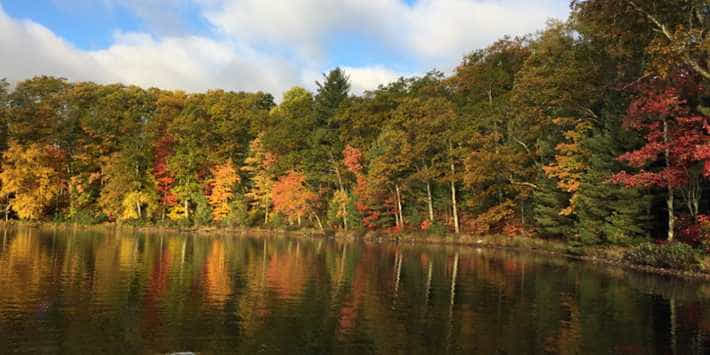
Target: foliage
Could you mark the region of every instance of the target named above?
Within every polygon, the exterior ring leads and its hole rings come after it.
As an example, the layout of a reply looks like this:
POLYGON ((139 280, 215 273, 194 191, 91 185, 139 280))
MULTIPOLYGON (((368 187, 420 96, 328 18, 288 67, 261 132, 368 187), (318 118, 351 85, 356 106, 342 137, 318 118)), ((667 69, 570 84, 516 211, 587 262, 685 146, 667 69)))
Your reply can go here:
POLYGON ((698 161, 698 157, 705 156, 695 149, 703 147, 707 142, 705 128, 708 124, 707 117, 691 112, 684 95, 697 96, 697 85, 687 73, 679 73, 677 78, 671 82, 656 80, 652 80, 640 88, 640 96, 630 104, 625 124, 630 128, 638 130, 645 134, 646 144, 638 150, 627 152, 618 158, 632 166, 642 168, 650 165, 660 159, 664 160, 664 166, 656 171, 642 170, 635 174, 622 172, 614 176, 614 180, 629 186, 659 186, 673 189, 686 185, 692 177, 688 175, 690 166, 698 161))
POLYGON ((99 221, 165 222, 188 226, 204 224, 305 227, 400 231, 407 229, 442 235, 449 230, 466 233, 536 234, 563 238, 581 254, 586 244, 629 244, 675 230, 692 244, 702 245, 710 172, 710 78, 708 58, 708 6, 703 0, 574 0, 568 21, 551 20, 541 31, 522 37, 505 37, 467 54, 450 76, 436 70, 417 77, 406 77, 353 96, 348 72, 338 67, 325 73, 313 92, 299 86, 287 90, 277 106, 271 94, 213 90, 197 93, 84 82, 41 76, 18 82, 14 87, 0 80, 0 149, 3 153, 0 193, 8 218, 99 221))
POLYGON ((608 127, 597 128, 592 131, 589 137, 583 140, 586 161, 589 167, 586 173, 582 176, 578 195, 576 214, 578 219, 579 239, 582 243, 590 244, 599 243, 626 244, 638 239, 648 238, 651 203, 653 195, 640 189, 621 186, 610 181, 611 176, 622 169, 622 163, 615 159, 622 152, 636 147, 638 139, 634 134, 621 128, 619 120, 609 120, 608 127))
POLYGON ((290 222, 298 221, 300 225, 300 220, 312 210, 310 204, 317 199, 317 195, 308 189, 305 184, 305 177, 302 173, 294 171, 289 171, 286 175, 282 176, 273 186, 272 199, 275 211, 283 214, 288 217, 290 222))
POLYGON ((157 205, 155 199, 149 194, 145 192, 134 192, 136 191, 127 193, 122 201, 123 211, 120 218, 122 220, 133 220, 151 217, 157 205))
POLYGON ((213 178, 209 181, 212 189, 208 199, 209 203, 212 207, 213 220, 219 222, 225 219, 231 212, 231 203, 235 195, 234 190, 235 186, 241 178, 237 175, 237 171, 232 161, 230 160, 222 164, 214 167, 211 169, 213 178))
POLYGON ((11 198, 10 205, 22 220, 36 220, 42 218, 45 210, 53 202, 64 187, 64 180, 60 173, 61 163, 64 158, 63 153, 55 148, 34 144, 24 147, 16 142, 11 142, 9 148, 3 155, 2 173, 0 171, 0 180, 2 184, 0 195, 11 198))
POLYGON ((682 243, 655 244, 653 243, 644 243, 631 249, 624 254, 623 259, 628 262, 637 265, 645 265, 653 267, 684 270, 697 270, 700 264, 695 251, 692 247, 682 243))
POLYGON ((470 222, 472 233, 476 235, 486 235, 500 232, 515 214, 514 209, 515 205, 513 201, 508 200, 496 205, 478 216, 470 222))

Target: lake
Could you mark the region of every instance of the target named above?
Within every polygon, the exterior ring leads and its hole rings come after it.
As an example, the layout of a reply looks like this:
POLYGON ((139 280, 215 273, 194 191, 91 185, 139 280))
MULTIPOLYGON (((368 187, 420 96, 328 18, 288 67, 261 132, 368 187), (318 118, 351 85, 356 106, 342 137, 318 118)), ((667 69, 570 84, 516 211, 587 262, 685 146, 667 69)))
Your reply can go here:
POLYGON ((710 354, 710 283, 665 277, 542 255, 467 247, 349 243, 336 240, 238 236, 194 236, 182 234, 142 234, 20 228, 2 230, 0 250, 0 353, 165 353, 178 352, 263 354, 276 353, 305 354, 333 353, 426 354, 467 353, 490 354, 710 354))

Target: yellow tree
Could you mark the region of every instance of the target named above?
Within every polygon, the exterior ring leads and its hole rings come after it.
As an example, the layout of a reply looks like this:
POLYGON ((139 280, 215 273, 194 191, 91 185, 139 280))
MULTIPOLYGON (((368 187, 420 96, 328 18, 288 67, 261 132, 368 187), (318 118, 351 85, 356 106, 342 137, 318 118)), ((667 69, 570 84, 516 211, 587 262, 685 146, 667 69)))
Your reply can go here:
POLYGON ((212 216, 214 221, 223 221, 230 213, 230 203, 234 197, 234 187, 241 180, 231 158, 224 163, 216 166, 211 169, 212 175, 210 182, 212 189, 211 193, 208 198, 209 203, 212 207, 212 216))
POLYGON ((581 142, 584 137, 586 132, 591 129, 591 123, 583 120, 576 120, 572 118, 558 118, 553 121, 559 126, 563 126, 572 124, 574 127, 564 132, 565 141, 557 145, 555 149, 557 153, 554 158, 556 160, 551 164, 544 166, 543 169, 547 177, 556 178, 558 187, 563 190, 571 194, 570 202, 569 206, 560 211, 560 215, 569 216, 574 212, 575 207, 578 196, 577 192, 581 184, 582 177, 588 167, 583 156, 582 151, 581 142))
POLYGON ((36 220, 41 218, 45 210, 61 191, 63 182, 57 167, 61 164, 63 154, 55 148, 34 144, 24 147, 15 142, 11 142, 9 148, 3 155, 4 160, 0 177, 2 184, 0 195, 4 197, 11 197, 10 205, 20 218, 26 220, 36 220))
POLYGON ((272 189, 275 182, 270 170, 276 161, 276 157, 265 150, 260 138, 256 138, 250 144, 249 154, 245 161, 245 166, 241 169, 251 175, 251 186, 246 196, 251 202, 252 206, 256 208, 262 208, 264 211, 264 224, 268 223, 269 219, 269 211, 272 200, 272 189))
POLYGON ((123 209, 120 220, 126 220, 141 219, 144 217, 150 218, 157 205, 155 196, 143 191, 133 191, 126 194, 122 202, 123 209))

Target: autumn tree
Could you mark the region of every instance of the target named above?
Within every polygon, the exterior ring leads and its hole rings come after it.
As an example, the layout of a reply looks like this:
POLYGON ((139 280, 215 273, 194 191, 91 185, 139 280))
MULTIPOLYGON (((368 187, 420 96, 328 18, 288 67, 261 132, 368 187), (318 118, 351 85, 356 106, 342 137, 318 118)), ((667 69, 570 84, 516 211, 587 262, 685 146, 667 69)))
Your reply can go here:
POLYGON ((545 234, 572 237, 577 233, 574 227, 576 219, 574 212, 581 180, 587 169, 586 161, 581 143, 588 135, 594 123, 599 121, 599 110, 606 86, 600 67, 604 60, 588 43, 577 37, 573 24, 551 20, 547 28, 530 43, 531 52, 517 76, 511 99, 518 114, 513 121, 514 141, 527 152, 533 169, 529 170, 528 181, 533 184, 532 195, 533 213, 538 230, 545 234))
MULTIPOLYGON (((509 200, 517 200, 522 209, 530 181, 530 162, 534 161, 528 151, 518 143, 523 140, 513 128, 513 107, 511 103, 511 95, 518 73, 530 54, 526 38, 502 38, 486 48, 469 53, 456 69, 455 75, 448 79, 452 88, 461 123, 452 129, 454 141, 453 152, 461 162, 460 175, 470 194, 465 203, 473 214, 492 215, 486 211, 503 211, 497 205, 510 207, 509 200)), ((482 221, 471 221, 480 225, 482 221)))
POLYGON ((316 194, 309 190, 305 183, 305 177, 302 173, 295 171, 289 171, 287 174, 279 178, 277 182, 273 185, 272 198, 275 212, 282 213, 287 216, 292 223, 296 221, 300 227, 303 217, 313 212, 310 205, 317 198, 316 194))
POLYGON ((659 74, 665 77, 672 74, 680 63, 705 79, 710 81, 710 36, 707 30, 710 25, 710 6, 706 0, 661 0, 651 1, 629 0, 573 0, 571 4, 574 17, 588 25, 596 28, 596 35, 608 40, 611 52, 621 53, 633 56, 633 50, 644 51, 648 61, 647 72, 659 74))
POLYGON ((64 156, 60 150, 50 146, 44 146, 38 143, 23 146, 16 142, 12 141, 8 149, 3 155, 2 173, 0 171, 0 180, 2 187, 0 194, 4 197, 10 197, 10 206, 22 220, 36 220, 44 217, 45 212, 56 199, 64 184, 64 179, 60 169, 64 156))
POLYGON ((174 139, 174 152, 168 159, 168 168, 174 178, 172 192, 180 203, 171 210, 170 217, 175 220, 195 221, 205 224, 210 218, 209 204, 204 192, 205 182, 203 178, 208 172, 209 166, 210 144, 216 140, 211 124, 211 119, 205 105, 205 96, 199 94, 187 97, 183 111, 169 123, 167 130, 168 135, 174 139), (190 216, 194 208, 195 215, 190 216))
POLYGON ((250 183, 246 197, 250 202, 253 209, 263 209, 264 213, 264 224, 268 224, 269 220, 270 208, 272 204, 272 192, 275 179, 271 171, 276 162, 276 158, 274 154, 266 151, 263 146, 260 138, 256 138, 250 144, 249 152, 242 170, 247 173, 250 183))
POLYGON ((8 112, 9 96, 8 90, 9 84, 6 79, 0 79, 0 151, 4 151, 7 147, 8 127, 7 116, 8 112))
POLYGON ((209 182, 211 186, 212 190, 208 198, 209 202, 212 207, 212 212, 213 220, 219 222, 224 221, 227 216, 231 213, 231 208, 230 204, 235 196, 234 190, 237 183, 239 183, 240 178, 232 161, 228 160, 222 164, 214 166, 211 170, 212 176, 209 182))
POLYGON ((626 126, 644 133, 645 145, 639 149, 622 154, 619 159, 642 170, 636 173, 620 172, 614 176, 614 181, 633 187, 660 187, 666 189, 666 202, 668 226, 667 239, 673 241, 675 234, 675 208, 676 192, 680 191, 684 197, 690 216, 696 217, 699 210, 699 203, 702 191, 700 182, 704 160, 698 150, 707 143, 708 137, 705 132, 708 122, 708 118, 694 110, 691 100, 698 97, 698 87, 695 75, 684 70, 668 80, 652 79, 640 84, 638 88, 639 94, 629 107, 625 122, 626 126))

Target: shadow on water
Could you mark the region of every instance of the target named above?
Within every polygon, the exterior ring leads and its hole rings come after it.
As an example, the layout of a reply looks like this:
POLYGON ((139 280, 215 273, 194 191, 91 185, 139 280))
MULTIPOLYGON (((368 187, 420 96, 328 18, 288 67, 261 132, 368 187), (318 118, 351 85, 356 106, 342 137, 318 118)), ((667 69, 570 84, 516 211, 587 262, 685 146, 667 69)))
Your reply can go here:
POLYGON ((172 234, 154 235, 81 232, 76 230, 46 231, 20 229, 2 230, 0 262, 0 349, 23 353, 166 353, 187 352, 210 353, 448 353, 515 354, 540 353, 705 354, 710 350, 710 284, 665 277, 557 258, 516 252, 445 246, 346 243, 331 239, 302 240, 283 237, 196 237, 172 234))

